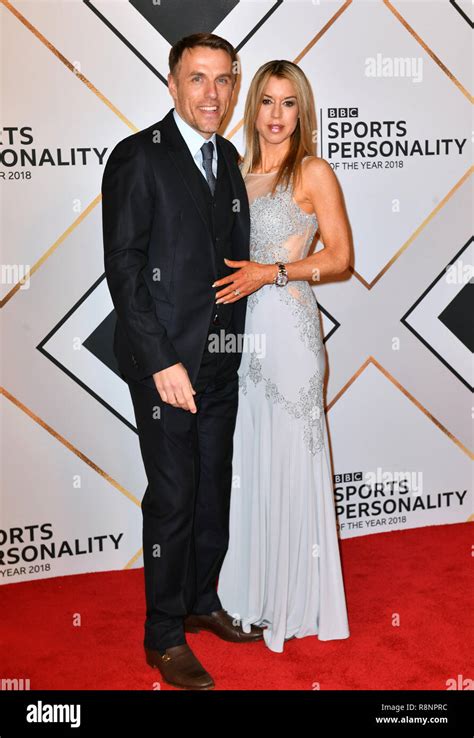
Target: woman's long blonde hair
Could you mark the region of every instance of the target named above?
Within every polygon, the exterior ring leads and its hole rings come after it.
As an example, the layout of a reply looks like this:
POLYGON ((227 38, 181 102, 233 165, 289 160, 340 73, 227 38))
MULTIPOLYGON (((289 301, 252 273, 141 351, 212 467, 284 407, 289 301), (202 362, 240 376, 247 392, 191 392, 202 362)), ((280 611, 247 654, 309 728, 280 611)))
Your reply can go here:
POLYGON ((264 64, 258 69, 251 82, 246 100, 244 118, 245 154, 243 160, 241 172, 243 177, 261 164, 261 155, 258 132, 255 127, 255 123, 264 95, 264 90, 268 80, 272 76, 288 79, 293 85, 298 105, 299 115, 296 127, 291 136, 289 150, 278 171, 272 190, 273 195, 279 182, 287 188, 291 182, 293 189, 299 183, 301 175, 301 162, 306 155, 316 155, 316 133, 317 127, 314 98, 310 83, 301 68, 288 60, 273 60, 264 64))

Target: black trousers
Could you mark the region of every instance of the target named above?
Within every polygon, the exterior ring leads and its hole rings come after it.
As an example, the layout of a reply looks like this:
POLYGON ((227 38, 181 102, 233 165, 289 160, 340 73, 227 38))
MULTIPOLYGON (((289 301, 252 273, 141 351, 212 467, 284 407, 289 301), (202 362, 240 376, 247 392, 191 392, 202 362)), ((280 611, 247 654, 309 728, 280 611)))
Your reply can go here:
MULTIPOLYGON (((169 647, 186 643, 182 618, 188 613, 207 614, 222 607, 217 592, 217 579, 228 547, 233 441, 238 402, 237 354, 209 352, 207 341, 197 379, 194 385, 197 414, 162 402, 157 389, 132 380, 127 381, 133 403, 142 457, 148 483, 141 505, 143 517, 143 546, 146 610, 144 645, 162 652, 169 647)), ((210 325, 209 336, 224 329, 210 325)))

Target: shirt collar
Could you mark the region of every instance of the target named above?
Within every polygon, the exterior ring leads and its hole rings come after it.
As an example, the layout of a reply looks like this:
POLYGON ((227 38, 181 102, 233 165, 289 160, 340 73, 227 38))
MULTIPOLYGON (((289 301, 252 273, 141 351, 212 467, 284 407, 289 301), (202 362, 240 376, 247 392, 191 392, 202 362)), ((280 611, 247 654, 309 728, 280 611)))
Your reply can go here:
POLYGON ((217 156, 217 150, 216 133, 214 132, 210 138, 206 139, 197 131, 185 121, 183 119, 177 112, 174 107, 173 112, 174 118, 179 130, 185 141, 193 157, 195 157, 200 151, 202 145, 208 141, 212 141, 214 145, 214 155, 217 156))

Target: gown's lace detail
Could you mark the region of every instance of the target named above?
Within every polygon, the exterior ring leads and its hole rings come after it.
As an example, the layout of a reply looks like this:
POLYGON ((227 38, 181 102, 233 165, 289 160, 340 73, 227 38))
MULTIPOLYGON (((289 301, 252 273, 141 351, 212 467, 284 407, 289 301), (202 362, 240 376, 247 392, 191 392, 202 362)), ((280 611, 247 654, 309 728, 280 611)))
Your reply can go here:
POLYGON ((302 418, 304 422, 304 439, 307 446, 313 455, 322 449, 324 444, 323 437, 322 417, 324 410, 324 404, 322 392, 322 378, 318 372, 314 373, 310 379, 308 388, 300 387, 299 392, 299 399, 295 402, 288 401, 279 390, 276 384, 269 379, 264 377, 262 371, 262 364, 254 351, 252 351, 248 371, 239 378, 239 387, 246 396, 247 392, 247 377, 256 385, 262 380, 265 384, 265 396, 273 402, 281 404, 289 414, 298 419, 302 418))
POLYGON ((266 285, 257 291, 250 294, 247 299, 247 309, 253 311, 259 301, 259 297, 262 291, 269 288, 277 290, 279 298, 286 303, 297 320, 300 336, 310 350, 317 354, 321 348, 322 343, 320 322, 318 312, 317 303, 309 282, 293 281, 283 288, 271 285, 266 285))
POLYGON ((293 282, 290 284, 295 284, 302 285, 298 288, 304 293, 308 290, 310 294, 302 294, 302 299, 295 296, 287 290, 288 285, 282 288, 275 286, 274 289, 280 290, 279 295, 290 308, 297 319, 300 336, 310 350, 316 354, 322 349, 322 342, 319 315, 316 301, 311 288, 307 282, 293 282))
MULTIPOLYGON (((255 175, 256 179, 249 178, 246 182, 249 193, 251 220, 250 243, 250 260, 262 263, 273 263, 279 259, 285 263, 305 258, 312 243, 317 227, 317 215, 305 213, 294 200, 292 190, 281 185, 276 188, 276 193, 271 196, 271 175, 255 175)), ((312 372, 308 382, 299 388, 298 401, 290 401, 281 391, 277 383, 266 373, 265 364, 253 353, 244 359, 239 374, 239 388, 247 395, 247 378, 251 379, 254 385, 264 381, 266 398, 283 406, 290 415, 304 421, 304 441, 313 455, 322 448, 322 423, 321 416, 324 411, 322 393, 323 377, 316 362, 311 362, 312 372)), ((272 290, 277 301, 285 305, 285 321, 282 327, 282 340, 291 343, 285 335, 285 331, 294 330, 293 325, 297 327, 299 339, 315 357, 323 350, 318 305, 313 291, 308 281, 293 281, 283 288, 273 285, 266 285, 247 297, 247 310, 253 315, 259 302, 267 300, 270 296, 267 291, 272 290)), ((268 329, 257 316, 254 321, 249 320, 249 327, 268 333, 268 329)), ((266 319, 272 319, 270 306, 266 319)))
MULTIPOLYGON (((290 188, 286 189, 280 183, 273 196, 269 193, 255 197, 251 204, 251 222, 250 255, 251 260, 263 263, 273 263, 277 260, 287 262, 291 260, 290 246, 285 244, 295 235, 304 235, 308 229, 308 221, 316 220, 316 215, 303 212, 292 197, 290 188)), ((311 240, 315 232, 311 233, 311 240)))
MULTIPOLYGON (((289 262, 304 258, 309 250, 317 228, 317 219, 315 214, 305 213, 294 200, 290 189, 285 189, 279 184, 273 197, 271 193, 255 196, 250 205, 251 215, 250 260, 262 263, 289 262), (305 240, 299 243, 299 253, 294 254, 294 236, 303 236, 305 240)), ((308 282, 293 281, 283 288, 267 285, 247 297, 247 309, 252 311, 258 302, 261 291, 269 288, 278 290, 281 297, 297 317, 301 334, 305 339, 309 348, 314 351, 319 350, 320 338, 319 317, 315 310, 315 297, 308 282)))

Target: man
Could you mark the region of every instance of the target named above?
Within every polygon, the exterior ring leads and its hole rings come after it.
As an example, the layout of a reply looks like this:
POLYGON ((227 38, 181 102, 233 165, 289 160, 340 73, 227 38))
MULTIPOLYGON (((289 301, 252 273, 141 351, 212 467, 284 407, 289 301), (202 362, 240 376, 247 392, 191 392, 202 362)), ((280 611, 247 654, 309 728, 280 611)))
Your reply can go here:
POLYGON ((246 191, 238 166, 238 152, 231 143, 216 133, 228 110, 235 88, 236 50, 225 40, 212 34, 194 34, 178 41, 170 51, 168 84, 175 106, 161 121, 119 142, 107 161, 102 186, 104 256, 107 281, 117 315, 114 348, 120 370, 130 389, 148 484, 142 503, 146 612, 144 645, 148 664, 159 669, 167 682, 183 688, 210 689, 215 683, 186 643, 185 631, 208 630, 225 640, 241 643, 262 639, 262 628, 254 626, 248 634, 223 608, 217 594, 217 578, 228 547, 233 440, 238 400, 238 375, 241 353, 213 352, 211 338, 244 333, 246 297, 229 304, 216 304, 214 282, 232 272, 223 259, 249 260, 249 211, 246 191))

